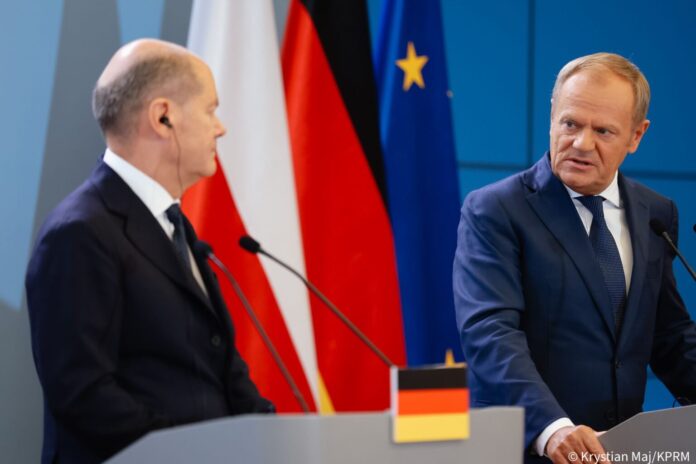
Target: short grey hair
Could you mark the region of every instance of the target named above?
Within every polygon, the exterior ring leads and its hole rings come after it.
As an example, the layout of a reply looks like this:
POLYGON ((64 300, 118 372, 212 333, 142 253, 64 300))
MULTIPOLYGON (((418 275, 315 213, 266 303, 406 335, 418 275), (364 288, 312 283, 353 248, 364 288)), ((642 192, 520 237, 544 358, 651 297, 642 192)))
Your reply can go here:
POLYGON ((93 91, 92 102, 93 114, 104 134, 112 134, 120 136, 127 136, 135 124, 133 116, 142 109, 149 99, 161 96, 168 96, 179 101, 184 100, 201 90, 202 86, 196 74, 190 56, 175 53, 144 58, 109 83, 101 86, 97 83, 93 91))
POLYGON ((584 70, 609 71, 626 80, 632 87, 634 99, 634 109, 633 120, 634 124, 638 124, 646 119, 651 96, 650 88, 647 79, 636 65, 622 56, 611 53, 601 52, 576 58, 565 65, 558 74, 552 93, 552 106, 562 85, 572 76, 584 70))

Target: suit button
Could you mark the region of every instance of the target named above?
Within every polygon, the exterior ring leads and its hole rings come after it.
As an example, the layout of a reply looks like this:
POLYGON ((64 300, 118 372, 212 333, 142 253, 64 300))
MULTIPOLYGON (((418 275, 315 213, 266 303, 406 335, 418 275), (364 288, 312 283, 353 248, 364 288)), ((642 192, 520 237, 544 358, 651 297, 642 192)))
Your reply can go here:
POLYGON ((220 346, 222 341, 220 336, 217 334, 216 334, 211 337, 210 342, 212 346, 216 347, 216 348, 220 346))
POLYGON ((621 366, 621 362, 617 360, 614 362, 614 366, 617 371, 621 366))

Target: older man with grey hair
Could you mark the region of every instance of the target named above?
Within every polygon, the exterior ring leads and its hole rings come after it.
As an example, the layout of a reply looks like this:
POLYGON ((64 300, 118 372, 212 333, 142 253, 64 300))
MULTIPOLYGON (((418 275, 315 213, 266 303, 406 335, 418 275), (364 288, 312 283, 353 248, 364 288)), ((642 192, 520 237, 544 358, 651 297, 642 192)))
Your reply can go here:
POLYGON ((242 413, 272 412, 273 406, 259 395, 235 346, 233 327, 214 276, 204 257, 195 253, 196 234, 178 206, 182 194, 200 179, 216 173, 216 141, 226 130, 215 115, 218 99, 211 70, 200 59, 178 45, 155 40, 137 40, 119 49, 102 72, 94 91, 93 110, 108 145, 103 158, 89 178, 52 211, 40 230, 27 272, 26 284, 34 357, 45 400, 43 462, 92 463, 102 461, 151 430, 242 413))

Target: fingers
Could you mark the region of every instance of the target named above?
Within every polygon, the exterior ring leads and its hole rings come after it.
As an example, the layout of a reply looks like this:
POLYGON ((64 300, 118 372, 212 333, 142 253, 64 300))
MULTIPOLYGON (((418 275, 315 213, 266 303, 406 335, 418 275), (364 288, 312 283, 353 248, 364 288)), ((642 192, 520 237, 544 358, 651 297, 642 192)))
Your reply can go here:
POLYGON ((587 428, 588 433, 582 435, 583 442, 585 447, 592 457, 590 458, 589 462, 598 463, 611 463, 608 459, 605 451, 598 439, 595 431, 588 427, 587 428))
POLYGON ((583 425, 575 427, 566 427, 559 430, 550 438, 547 447, 547 454, 554 464, 598 463, 609 463, 604 449, 598 439, 595 430, 583 425))

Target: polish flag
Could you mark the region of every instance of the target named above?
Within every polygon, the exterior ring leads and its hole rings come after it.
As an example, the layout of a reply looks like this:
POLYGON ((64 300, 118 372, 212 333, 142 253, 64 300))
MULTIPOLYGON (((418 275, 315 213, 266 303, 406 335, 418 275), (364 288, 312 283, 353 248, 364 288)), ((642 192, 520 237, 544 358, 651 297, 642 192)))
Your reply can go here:
MULTIPOLYGON (((236 0, 232 1, 194 1, 187 47, 208 63, 215 77, 219 100, 218 116, 228 130, 227 135, 218 140, 219 168, 214 176, 195 185, 183 198, 183 208, 200 237, 211 244, 215 252, 236 277, 308 403, 314 408, 318 388, 317 362, 308 296, 305 287, 291 275, 273 263, 242 250, 238 245, 238 237, 249 234, 301 272, 305 269, 292 162, 288 134, 278 43, 271 0, 236 0)), ((278 411, 299 411, 300 407, 229 284, 220 276, 221 288, 235 326, 237 348, 249 366, 251 376, 263 395, 275 403, 278 411)))

